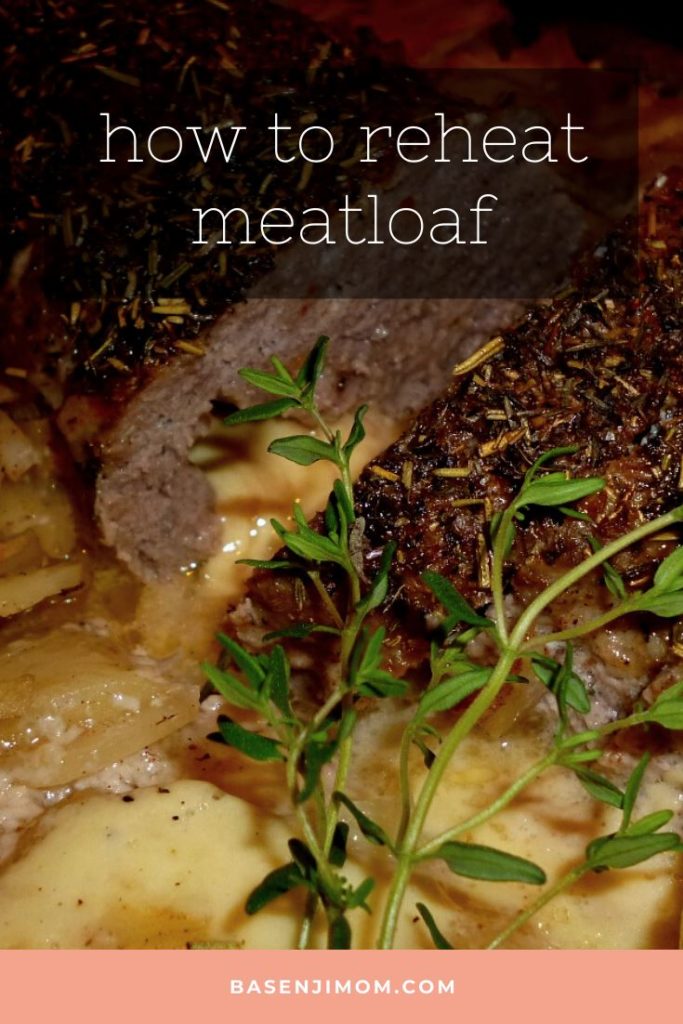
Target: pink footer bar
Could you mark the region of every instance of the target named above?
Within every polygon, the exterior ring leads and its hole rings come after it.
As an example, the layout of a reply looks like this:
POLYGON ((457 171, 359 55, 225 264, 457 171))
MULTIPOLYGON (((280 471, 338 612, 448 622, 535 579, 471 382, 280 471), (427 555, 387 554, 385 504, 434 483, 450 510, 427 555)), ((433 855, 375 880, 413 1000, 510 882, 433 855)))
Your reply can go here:
POLYGON ((619 1024, 639 1023, 666 1008, 674 1020, 680 1001, 681 954, 675 951, 634 952, 630 951, 370 952, 196 951, 0 951, 3 1020, 32 1023, 41 1020, 89 1024, 170 1024, 233 1019, 254 1024, 286 1020, 324 1024, 371 1020, 383 1023, 383 1014, 391 1014, 392 1022, 425 1020, 477 1024, 518 1019, 526 1024, 558 1024, 618 1019, 619 1024))

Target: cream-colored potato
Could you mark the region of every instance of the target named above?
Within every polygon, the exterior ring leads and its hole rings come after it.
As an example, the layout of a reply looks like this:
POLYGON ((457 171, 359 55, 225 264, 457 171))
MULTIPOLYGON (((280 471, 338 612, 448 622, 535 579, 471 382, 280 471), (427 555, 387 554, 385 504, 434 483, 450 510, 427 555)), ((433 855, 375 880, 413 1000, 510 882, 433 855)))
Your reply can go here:
MULTIPOLYGON (((0 876, 0 948, 171 948, 199 942, 233 943, 250 948, 286 949, 296 946, 303 901, 300 892, 281 897, 251 918, 244 911, 245 898, 267 873, 290 859, 286 842, 293 834, 286 820, 269 815, 207 783, 182 780, 161 791, 154 789, 138 791, 131 803, 114 796, 87 796, 50 813, 42 824, 48 833, 0 876)), ((377 920, 356 909, 349 917, 363 943, 373 944, 377 920)), ((364 877, 359 866, 350 864, 346 872, 356 885, 364 877)), ((324 946, 324 927, 321 921, 315 935, 315 946, 324 946)), ((410 923, 411 939, 421 940, 410 923)))
POLYGON ((10 537, 29 529, 35 532, 46 555, 52 558, 63 558, 73 550, 77 541, 71 501, 61 485, 54 481, 44 479, 38 480, 22 479, 13 483, 5 481, 0 489, 0 537, 10 537))
POLYGON ((19 480, 25 473, 40 461, 40 454, 36 447, 21 429, 4 411, 0 410, 0 473, 4 473, 11 481, 19 480))
POLYGON ((232 941, 263 948, 285 948, 295 944, 301 901, 297 897, 280 899, 269 909, 249 919, 243 909, 246 894, 269 872, 287 859, 288 826, 280 819, 270 818, 207 783, 186 781, 173 784, 165 794, 154 789, 137 792, 133 802, 123 802, 120 797, 102 796, 84 798, 52 813, 52 830, 23 857, 6 869, 0 880, 0 948, 163 948, 210 940, 232 941))
POLYGON ((0 577, 0 617, 7 617, 24 611, 49 598, 81 585, 83 577, 82 566, 76 562, 63 562, 10 576, 0 577))
POLYGON ((41 565, 43 558, 43 551, 33 530, 26 530, 8 539, 0 540, 0 576, 8 576, 27 571, 41 565))
MULTIPOLYGON (((296 895, 280 899, 252 918, 243 909, 247 895, 266 873, 286 861, 290 824, 202 782, 182 781, 169 786, 170 791, 138 790, 132 803, 113 796, 87 796, 50 813, 41 827, 49 831, 0 876, 0 947, 82 948, 87 947, 177 947, 192 942, 234 942, 250 948, 290 948, 295 945, 301 905, 296 895)), ((516 936, 513 945, 535 948, 642 948, 677 944, 678 902, 675 856, 666 855, 640 867, 596 876, 553 902, 516 936)), ((430 940, 414 909, 417 901, 427 902, 445 934, 460 948, 483 946, 539 890, 531 887, 460 880, 434 862, 413 877, 399 921, 396 946, 403 948, 430 948, 430 940)), ((536 788, 521 804, 470 838, 495 844, 543 863, 551 878, 579 858, 586 840, 611 824, 611 812, 593 814, 594 806, 568 775, 557 773, 543 790, 536 788)), ((357 910, 350 915, 356 947, 374 947, 389 877, 389 862, 385 852, 369 846, 351 828, 351 861, 345 870, 354 884, 370 873, 378 880, 370 900, 373 916, 357 910)), ((435 806, 431 827, 440 828, 478 805, 495 783, 496 766, 477 760, 452 773, 435 806)), ((679 781, 671 777, 651 785, 638 812, 666 805, 679 781)), ((317 928, 314 945, 324 945, 323 928, 317 928)), ((362 805, 375 811, 366 794, 362 805)))
POLYGON ((0 652, 0 766, 21 783, 43 788, 63 785, 93 773, 165 737, 189 722, 197 714, 197 696, 192 687, 187 687, 144 672, 132 664, 130 657, 110 642, 87 633, 63 629, 36 640, 17 641, 0 652))

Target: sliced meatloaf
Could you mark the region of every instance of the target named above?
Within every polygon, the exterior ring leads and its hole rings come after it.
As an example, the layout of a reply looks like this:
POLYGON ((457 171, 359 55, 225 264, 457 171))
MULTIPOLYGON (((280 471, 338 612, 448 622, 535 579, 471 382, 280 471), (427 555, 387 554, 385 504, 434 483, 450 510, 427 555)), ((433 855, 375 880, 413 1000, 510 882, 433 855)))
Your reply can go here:
MULTIPOLYGON (((585 260, 570 293, 530 312, 519 326, 506 331, 471 360, 456 367, 448 389, 421 413, 401 438, 363 471, 357 486, 357 512, 364 522, 365 558, 369 574, 382 547, 391 539, 398 545, 383 615, 395 669, 413 671, 425 660, 436 601, 421 577, 427 568, 446 575, 477 608, 490 603, 490 569, 486 543, 492 516, 514 497, 530 464, 550 449, 576 444, 577 452, 560 458, 552 465, 577 476, 604 476, 607 486, 579 506, 593 521, 583 522, 539 510, 520 527, 506 582, 511 614, 561 572, 590 553, 589 536, 603 543, 683 502, 683 174, 676 171, 661 175, 643 199, 639 230, 627 227, 606 239, 585 260)), ((639 694, 678 665, 677 625, 643 615, 624 619, 582 643, 576 657, 595 686, 604 715, 623 711, 639 694)), ((260 631, 324 617, 324 610, 296 573, 256 572, 251 581, 248 600, 234 619, 244 636, 255 637, 260 631)), ((553 604, 548 625, 559 631, 607 607, 612 598, 598 573, 553 604)), ((643 586, 677 538, 669 533, 625 552, 614 561, 628 588, 643 586)), ((326 582, 333 596, 338 582, 329 575, 326 582)))

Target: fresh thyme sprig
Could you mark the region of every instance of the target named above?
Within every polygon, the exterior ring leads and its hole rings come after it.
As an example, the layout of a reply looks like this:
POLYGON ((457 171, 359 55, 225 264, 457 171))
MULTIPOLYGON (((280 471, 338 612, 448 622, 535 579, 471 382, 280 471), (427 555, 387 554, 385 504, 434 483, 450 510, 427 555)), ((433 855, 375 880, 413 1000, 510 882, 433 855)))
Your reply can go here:
POLYGON ((339 681, 310 720, 303 717, 293 707, 289 694, 289 665, 282 646, 276 644, 267 652, 252 656, 228 637, 220 637, 228 655, 242 677, 227 669, 205 666, 208 678, 229 703, 257 712, 271 733, 265 736, 223 717, 214 737, 253 758, 285 761, 288 790, 302 827, 302 838, 290 842, 291 861, 268 876, 247 901, 247 912, 253 913, 285 891, 302 886, 310 892, 299 945, 309 944, 311 924, 321 903, 328 921, 328 944, 335 947, 351 943, 346 913, 357 906, 367 908, 366 899, 374 883, 369 879, 354 890, 339 871, 344 866, 347 826, 339 821, 339 802, 332 794, 344 791, 350 761, 358 700, 403 696, 408 685, 383 669, 384 630, 367 625, 368 616, 385 600, 393 546, 385 547, 373 580, 362 584, 362 568, 356 552, 363 535, 355 515, 350 459, 365 436, 363 424, 366 407, 358 409, 347 437, 329 427, 317 404, 316 387, 324 368, 328 340, 321 337, 295 377, 275 358, 272 373, 245 369, 240 373, 246 381, 279 398, 234 413, 225 421, 230 425, 262 420, 295 409, 308 416, 323 438, 301 433, 272 441, 268 451, 305 467, 321 460, 333 463, 339 474, 326 505, 321 533, 308 524, 298 504, 294 506, 292 530, 273 519, 272 526, 293 560, 247 561, 253 567, 277 570, 298 568, 314 586, 332 625, 303 623, 269 636, 265 640, 300 639, 322 631, 339 642, 339 681), (349 596, 343 608, 332 600, 321 577, 321 566, 332 565, 345 574, 349 596), (323 768, 335 760, 333 787, 323 785, 323 768))
MULTIPOLYGON (((618 730, 651 723, 683 731, 683 681, 661 694, 651 706, 592 730, 574 731, 575 716, 588 715, 591 705, 586 687, 574 668, 572 642, 633 611, 668 617, 683 614, 683 546, 662 561, 649 588, 628 593, 610 560, 627 548, 683 520, 680 507, 603 546, 591 540, 592 554, 557 578, 509 623, 505 603, 505 572, 519 526, 533 509, 549 509, 581 520, 587 518, 574 504, 604 487, 602 478, 573 478, 547 464, 576 451, 576 446, 554 449, 541 456, 526 473, 518 495, 490 523, 493 618, 488 618, 470 606, 449 580, 431 571, 422 577, 445 611, 430 655, 431 676, 402 735, 398 767, 401 813, 395 834, 372 820, 345 792, 359 703, 406 696, 408 684, 385 670, 385 630, 372 619, 386 597, 394 545, 386 545, 374 579, 366 581, 362 556, 362 520, 356 519, 350 459, 365 434, 361 406, 345 439, 328 425, 316 401, 316 387, 324 368, 327 338, 320 339, 296 376, 274 358, 272 372, 241 370, 244 380, 276 397, 231 415, 229 425, 261 420, 295 409, 308 416, 321 435, 298 434, 273 441, 268 450, 302 466, 329 460, 338 472, 319 531, 308 524, 296 505, 291 530, 275 520, 272 524, 289 557, 247 562, 258 569, 300 571, 316 590, 328 622, 302 623, 263 638, 272 647, 253 655, 229 637, 221 637, 228 663, 225 667, 204 666, 209 679, 230 705, 256 713, 262 724, 258 732, 222 715, 214 738, 257 760, 282 760, 302 835, 289 841, 291 860, 268 875, 247 899, 247 913, 254 913, 283 893, 302 887, 309 893, 298 945, 310 945, 313 922, 321 906, 326 916, 329 947, 348 947, 352 941, 348 912, 358 907, 370 911, 371 878, 354 888, 343 875, 349 826, 340 817, 341 808, 351 816, 367 841, 385 849, 394 862, 394 873, 383 910, 378 945, 391 947, 412 871, 428 860, 441 860, 453 873, 469 878, 545 886, 543 868, 509 852, 465 841, 461 837, 495 816, 552 765, 570 770, 593 798, 623 811, 621 829, 590 844, 583 862, 552 885, 491 944, 495 948, 551 899, 589 872, 627 867, 662 852, 682 849, 678 835, 659 831, 672 817, 667 810, 633 823, 630 818, 648 760, 641 760, 623 792, 595 767, 605 752, 601 741, 618 730), (527 681, 513 670, 523 658, 553 696, 557 707, 557 726, 551 748, 486 808, 435 837, 425 838, 428 815, 446 770, 462 744, 505 687, 527 681), (279 639, 302 639, 325 632, 338 647, 339 679, 316 712, 306 718, 291 698, 289 661, 279 639), (614 602, 606 612, 560 633, 534 632, 541 614, 560 596, 594 570, 601 570, 614 602), (485 630, 499 652, 494 666, 477 665, 468 655, 469 643, 485 630), (414 745, 422 754, 426 771, 414 793, 409 759, 414 745), (346 584, 333 599, 325 584, 324 566, 344 575, 346 584), (445 735, 438 730, 439 715, 457 708, 460 714, 445 735), (549 644, 563 644, 563 660, 548 656, 549 644)), ((427 906, 417 908, 436 946, 451 949, 427 906)))

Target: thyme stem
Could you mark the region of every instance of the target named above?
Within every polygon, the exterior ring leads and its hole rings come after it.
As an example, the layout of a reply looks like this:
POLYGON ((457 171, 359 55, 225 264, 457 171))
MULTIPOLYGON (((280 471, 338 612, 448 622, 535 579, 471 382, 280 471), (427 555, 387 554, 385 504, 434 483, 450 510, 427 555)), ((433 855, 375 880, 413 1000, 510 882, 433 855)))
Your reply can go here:
MULTIPOLYGON (((620 551, 646 537, 680 521, 683 517, 683 509, 676 509, 647 523, 600 549, 557 580, 536 597, 520 615, 509 637, 509 643, 504 640, 506 627, 502 618, 498 625, 501 642, 501 655, 486 685, 458 719, 444 741, 424 782, 397 853, 397 868, 387 899, 378 941, 379 948, 386 949, 393 945, 400 911, 413 866, 420 855, 417 849, 425 822, 434 797, 446 769, 460 744, 490 707, 505 683, 536 619, 549 604, 575 583, 620 551)), ((494 566, 499 565, 495 597, 502 612, 502 569, 507 522, 504 513, 494 544, 494 566)))
POLYGON ((457 720, 439 750, 423 784, 397 857, 397 870, 388 896, 378 942, 379 949, 388 949, 393 945, 400 910, 415 859, 415 853, 429 809, 444 773, 459 745, 492 704, 507 679, 517 655, 515 651, 508 648, 503 652, 486 685, 457 720))
POLYGON ((425 859, 433 855, 443 843, 454 839, 466 832, 473 830, 496 815, 515 799, 519 794, 548 768, 555 764, 563 752, 560 748, 555 748, 548 755, 536 762, 491 804, 486 808, 467 819, 460 824, 443 832, 415 851, 416 859, 425 859))
POLYGON ((570 641, 592 633, 604 627, 613 621, 627 614, 637 607, 636 598, 630 598, 616 605, 600 616, 594 617, 565 630, 546 634, 538 634, 526 641, 521 648, 521 653, 533 651, 552 643, 570 641))
POLYGON ((343 629, 344 622, 337 608, 321 580, 320 573, 316 570, 308 570, 307 574, 314 586, 322 602, 338 629, 343 629))
POLYGON ((502 515, 493 549, 492 572, 491 588, 498 634, 503 646, 507 642, 508 636, 504 599, 504 583, 503 579, 505 556, 505 540, 512 525, 513 509, 509 506, 502 515))
POLYGON ((403 842, 412 811, 412 798, 409 769, 409 757, 414 735, 414 732, 410 725, 404 731, 401 739, 399 759, 399 781, 401 804, 401 816, 397 832, 396 843, 397 847, 403 842))
POLYGON ((536 597, 522 613, 519 618, 511 637, 511 645, 519 647, 523 645, 533 623, 544 609, 560 595, 593 570, 612 558, 618 553, 645 538, 683 520, 683 507, 678 507, 670 512, 643 524, 629 533, 617 538, 590 556, 556 580, 536 597))
POLYGON ((487 948, 492 949, 498 948, 517 930, 521 927, 539 911, 558 895, 569 888, 589 870, 588 864, 581 864, 563 876, 543 893, 524 911, 519 914, 510 924, 497 935, 487 948))

